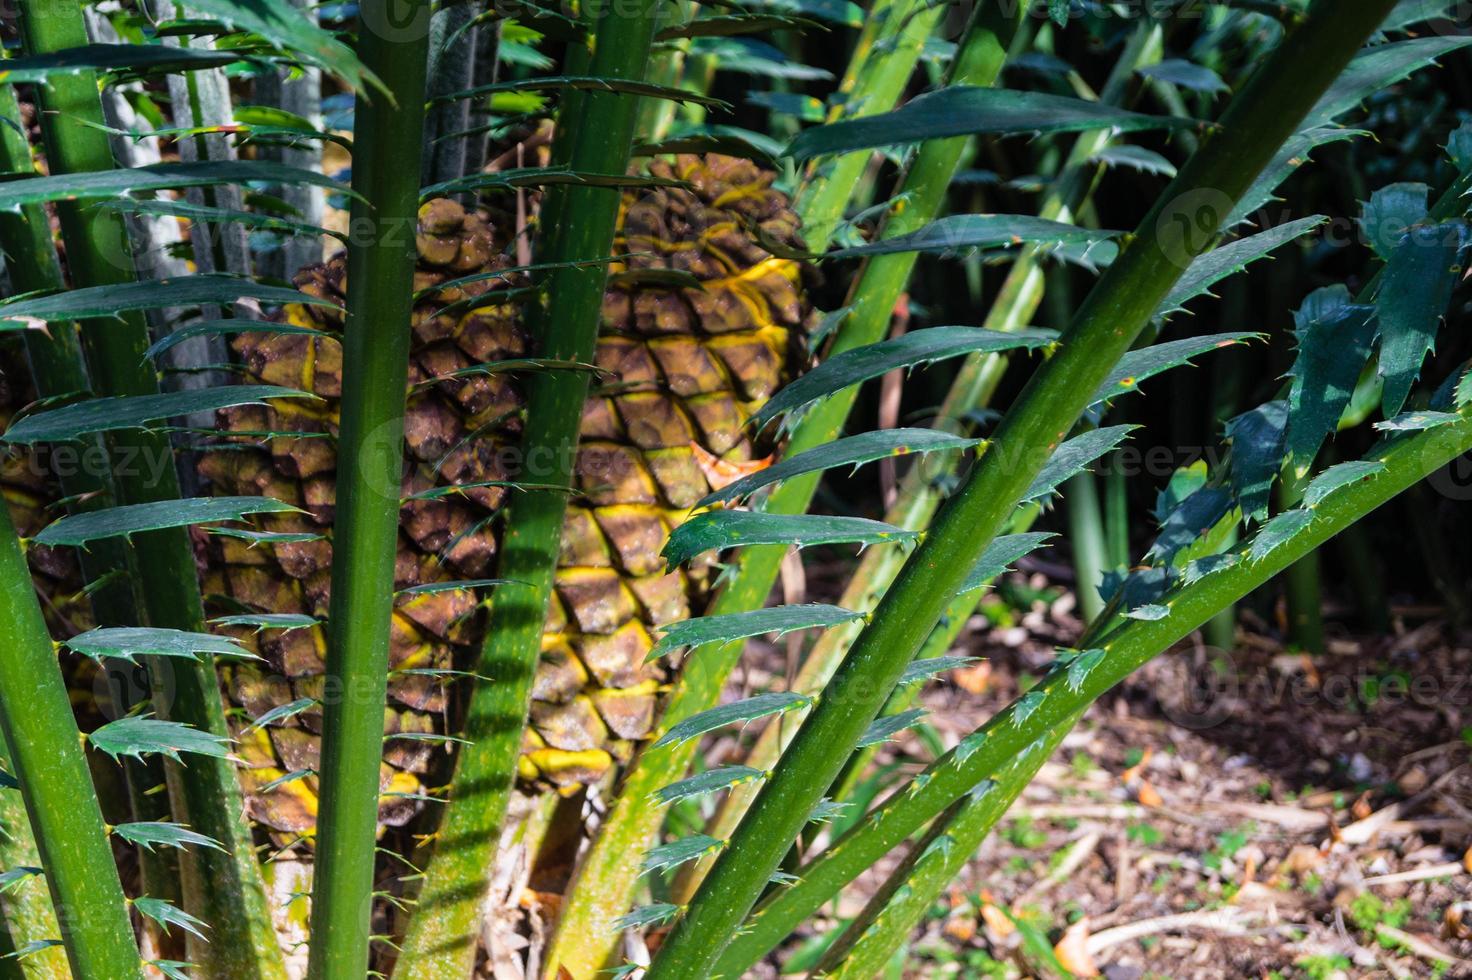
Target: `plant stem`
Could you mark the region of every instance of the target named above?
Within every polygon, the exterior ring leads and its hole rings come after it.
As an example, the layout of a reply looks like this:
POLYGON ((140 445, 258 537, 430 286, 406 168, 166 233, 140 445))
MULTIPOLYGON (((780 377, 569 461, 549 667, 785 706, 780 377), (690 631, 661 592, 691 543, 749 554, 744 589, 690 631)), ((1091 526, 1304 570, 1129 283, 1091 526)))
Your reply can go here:
MULTIPOLYGON (((1042 300, 1046 280, 1040 248, 1023 248, 992 304, 982 327, 1007 332, 1026 328, 1042 300)), ((949 430, 964 427, 969 413, 988 404, 1002 378, 1009 360, 999 354, 967 357, 938 412, 932 427, 949 430)), ((1097 167, 1088 161, 1113 139, 1108 131, 1094 131, 1078 138, 1065 167, 1041 205, 1040 216, 1066 222, 1089 193, 1097 167)), ((909 470, 902 481, 897 502, 885 516, 886 522, 909 529, 922 529, 935 513, 953 471, 923 459, 909 470)), ((904 556, 898 549, 868 549, 838 604, 860 611, 872 610, 903 564, 904 556)), ((855 623, 826 630, 808 654, 793 687, 801 693, 814 693, 827 683, 861 627, 855 623)), ((1137 66, 1160 58, 1160 27, 1152 25, 1140 28, 1128 44, 1100 96, 1106 103, 1121 100, 1137 66)), ((760 787, 753 782, 730 789, 707 833, 722 840, 732 832, 760 787)), ((765 769, 773 765, 793 730, 791 725, 768 725, 751 751, 745 764, 765 769)), ((884 256, 874 275, 905 275, 890 282, 896 298, 913 266, 913 256, 884 256)), ((677 883, 676 898, 687 901, 714 858, 692 863, 677 883)), ((955 167, 943 177, 948 184, 955 167)), ((851 317, 849 326, 860 322, 851 317)))
POLYGON ((1367 0, 1350 11, 1321 0, 1233 101, 1220 124, 1154 206, 1079 311, 1052 358, 1036 374, 1005 417, 962 489, 948 502, 905 565, 703 883, 650 966, 649 980, 709 975, 709 971, 843 763, 845 754, 834 747, 854 746, 974 563, 1000 530, 1052 450, 1061 444, 1114 364, 1127 351, 1191 261, 1209 246, 1231 206, 1202 208, 1203 193, 1233 206, 1389 11, 1395 0, 1367 0), (1202 233, 1166 239, 1181 223, 1202 233))
POLYGON ((1463 420, 1392 442, 1370 457, 1385 462, 1384 471, 1332 494, 1314 508, 1315 518, 1305 530, 1259 560, 1247 557, 1168 598, 1169 615, 1152 622, 1130 620, 1100 643, 1105 654, 1098 667, 1074 684, 1063 670, 1049 675, 1034 689, 1044 695, 1021 712, 1017 701, 994 716, 951 751, 928 766, 911 791, 894 795, 799 873, 797 884, 773 894, 745 924, 708 975, 735 978, 835 895, 838 890, 1041 737, 1069 720, 1124 678, 1302 557, 1472 447, 1472 417, 1463 420))
POLYGON ((1082 619, 1089 623, 1103 611, 1104 603, 1100 590, 1104 572, 1110 565, 1096 479, 1093 473, 1084 471, 1069 479, 1064 491, 1065 506, 1076 579, 1075 590, 1082 619))
MULTIPOLYGON (((61 931, 48 893, 42 880, 22 882, 0 893, 0 915, 3 919, 3 941, 9 944, 11 954, 29 942, 61 936, 61 931)), ((15 788, 0 788, 0 868, 41 867, 41 859, 31 829, 22 793, 15 788)), ((52 947, 27 956, 23 964, 15 959, 0 960, 0 977, 36 980, 65 980, 71 976, 65 949, 52 947)), ((13 775, 14 771, 8 746, 0 737, 0 766, 13 775)))
MULTIPOLYGON (((422 154, 429 10, 424 4, 413 24, 394 33, 360 29, 358 58, 384 81, 388 93, 358 96, 354 146, 352 227, 368 232, 369 238, 349 248, 338 454, 339 471, 353 478, 339 481, 334 531, 325 690, 341 693, 325 699, 320 774, 322 804, 313 885, 309 977, 321 979, 364 976, 368 971, 384 717, 403 461, 404 412, 416 260, 415 225, 422 154)), ((390 14, 388 0, 371 0, 383 18, 390 14)))
MULTIPOLYGON (((913 73, 922 48, 945 9, 943 4, 931 4, 929 0, 889 0, 871 19, 875 25, 870 43, 862 37, 853 64, 844 81, 853 85, 842 105, 834 109, 833 119, 840 113, 849 119, 885 112, 893 107, 913 73)), ((797 209, 803 220, 803 232, 806 246, 817 253, 826 250, 844 216, 845 208, 855 199, 855 188, 872 156, 867 150, 817 161, 809 167, 807 181, 797 194, 797 209)), ((893 302, 884 310, 887 318, 893 302)))
POLYGON ((1055 727, 1025 749, 992 781, 985 782, 954 804, 937 819, 830 948, 813 974, 837 980, 865 980, 878 974, 948 884, 974 856, 988 833, 1014 802, 1078 720, 1076 716, 1067 723, 1055 727))
MULTIPOLYGON (((5 655, 0 657, 0 730, 8 747, 53 903, 67 927, 59 931, 73 972, 80 978, 119 978, 143 976, 125 901, 65 687, 20 543, 5 508, 0 506, 0 634, 7 638, 5 655)), ((34 939, 59 938, 48 934, 34 939)))
MULTIPOLYGON (((0 248, 5 254, 11 284, 17 293, 61 290, 66 287, 51 235, 49 217, 41 205, 28 205, 16 213, 0 213, 0 248)), ((132 588, 137 574, 130 566, 128 549, 120 539, 103 539, 77 555, 84 582, 89 583, 89 605, 99 626, 126 626, 137 622, 139 604, 132 588)), ((86 392, 90 387, 76 323, 51 323, 46 331, 25 331, 23 340, 37 393, 44 398, 86 392)), ((36 173, 31 148, 25 137, 14 87, 0 84, 0 172, 26 177, 36 173)), ((167 795, 144 792, 166 781, 161 758, 124 759, 125 780, 135 821, 169 820, 167 795)), ((71 514, 106 507, 116 497, 109 474, 80 467, 58 475, 57 481, 71 514)), ((178 903, 178 856, 165 848, 138 852, 145 893, 178 903)), ((79 457, 85 460, 91 447, 102 448, 101 439, 89 437, 79 457)), ((128 710, 132 705, 116 705, 117 710, 128 710)))
MULTIPOLYGON (((561 964, 577 976, 597 970, 612 956, 618 940, 611 923, 630 908, 639 868, 628 855, 647 846, 665 813, 651 795, 686 772, 699 746, 692 742, 656 752, 641 752, 630 769, 609 814, 579 865, 547 959, 550 970, 561 964)), ((889 325, 890 315, 917 257, 900 253, 873 258, 860 271, 850 312, 830 349, 830 355, 882 339, 889 325)), ((900 191, 911 195, 904 209, 889 216, 883 235, 897 235, 919 228, 937 215, 966 143, 964 139, 929 141, 920 148, 902 180, 900 191)), ((691 652, 660 719, 661 730, 714 705, 745 644, 737 642, 691 652)), ((744 548, 734 559, 734 573, 707 613, 712 615, 760 608, 770 593, 786 549, 781 547, 744 548)), ((992 84, 1001 68, 1015 24, 986 12, 965 38, 956 58, 956 80, 969 84, 992 84)), ((850 388, 815 405, 794 431, 786 452, 792 454, 832 441, 841 431, 858 393, 850 388)), ((765 509, 771 513, 804 513, 817 487, 817 477, 803 477, 784 482, 772 492, 765 509)), ((805 223, 814 213, 804 212, 805 223)))
MULTIPOLYGON (((463 734, 470 742, 457 757, 448 806, 397 970, 402 977, 460 979, 468 973, 474 959, 482 902, 507 800, 512 791, 565 514, 565 492, 532 489, 517 495, 508 508, 499 574, 520 584, 501 587, 492 600, 489 627, 476 673, 494 681, 475 684, 463 734)), ((548 192, 549 213, 577 216, 547 228, 541 261, 583 263, 549 273, 531 313, 531 332, 543 357, 590 362, 595 351, 607 265, 586 262, 610 254, 621 195, 616 189, 561 184, 548 192)), ((522 480, 570 488, 579 427, 588 387, 586 371, 529 374, 522 480)), ((598 124, 565 126, 569 167, 575 171, 623 175, 628 166, 639 99, 610 91, 589 91, 580 98, 582 117, 598 124)), ((645 74, 658 12, 652 3, 633 12, 620 8, 603 9, 597 24, 590 74, 605 78, 639 80, 645 74)))
MULTIPOLYGON (((165 763, 173 816, 221 843, 225 851, 191 847, 181 858, 186 909, 210 925, 210 942, 190 938, 189 957, 203 971, 236 978, 285 978, 285 970, 270 917, 233 762, 200 757, 189 764, 165 763)), ((55 73, 38 91, 50 174, 103 171, 115 168, 105 129, 95 73, 86 70, 55 73)), ((204 629, 201 599, 187 530, 179 528, 138 533, 132 537, 146 613, 151 626, 196 631, 204 629)), ((56 204, 73 287, 116 285, 135 281, 126 228, 120 213, 73 200, 56 204)), ((123 314, 116 318, 82 323, 82 342, 90 374, 98 395, 121 396, 157 393, 157 379, 144 355, 149 337, 141 315, 123 314)), ((162 716, 223 737, 228 735, 212 657, 204 656, 197 661, 149 657, 155 705, 162 716)), ((135 430, 109 438, 109 446, 147 464, 114 472, 119 503, 130 504, 177 499, 178 481, 168 437, 163 433, 135 430)), ((89 43, 80 4, 67 0, 45 3, 28 0, 20 5, 22 38, 27 54, 48 54, 89 43)))

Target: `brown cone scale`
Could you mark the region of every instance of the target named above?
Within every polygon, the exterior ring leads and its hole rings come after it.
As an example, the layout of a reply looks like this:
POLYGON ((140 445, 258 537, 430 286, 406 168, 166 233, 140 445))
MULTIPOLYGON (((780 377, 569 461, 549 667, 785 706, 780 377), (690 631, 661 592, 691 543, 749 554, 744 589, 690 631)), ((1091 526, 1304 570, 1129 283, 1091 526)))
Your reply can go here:
MULTIPOLYGON (((646 662, 657 626, 699 612, 710 584, 704 570, 665 572, 659 554, 671 530, 709 490, 709 458, 739 466, 758 455, 741 425, 801 364, 803 328, 810 317, 798 262, 773 257, 757 245, 752 225, 773 240, 796 244, 797 219, 766 173, 744 159, 686 156, 650 165, 650 174, 687 183, 626 195, 594 363, 600 370, 586 405, 570 499, 520 774, 568 791, 599 779, 650 733, 667 673, 646 662)), ((520 322, 524 281, 514 274, 453 282, 511 267, 511 233, 451 200, 437 198, 422 207, 416 237, 419 261, 405 430, 405 473, 385 734, 447 731, 457 694, 446 671, 468 667, 481 640, 485 595, 473 589, 407 591, 413 586, 494 577, 500 527, 496 516, 511 490, 493 483, 517 479, 523 396, 517 373, 483 366, 537 355, 520 322)), ((233 344, 249 383, 281 384, 313 391, 321 401, 288 401, 221 412, 222 428, 241 433, 204 456, 200 468, 216 494, 270 494, 307 512, 265 517, 260 527, 293 536, 263 543, 202 535, 207 591, 224 611, 326 616, 336 464, 333 442, 342 372, 338 309, 289 307, 284 321, 328 334, 242 334, 233 344)), ((247 731, 252 720, 278 706, 323 693, 324 637, 321 625, 290 630, 239 631, 265 663, 229 667, 223 680, 237 720, 250 815, 278 833, 310 833, 315 823, 320 712, 312 710, 247 731)), ((436 741, 387 739, 380 819, 389 826, 411 819, 443 749, 436 741)), ((298 288, 341 304, 345 294, 345 257, 299 272, 298 288)))

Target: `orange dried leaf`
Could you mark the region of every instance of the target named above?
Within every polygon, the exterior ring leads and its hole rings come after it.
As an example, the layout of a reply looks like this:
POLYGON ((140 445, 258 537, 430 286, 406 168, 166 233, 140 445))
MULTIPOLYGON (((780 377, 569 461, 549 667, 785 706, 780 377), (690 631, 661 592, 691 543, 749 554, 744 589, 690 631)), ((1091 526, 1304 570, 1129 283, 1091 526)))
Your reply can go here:
POLYGON ((1003 910, 988 902, 984 902, 981 907, 981 917, 989 931, 1000 938, 1005 938, 1016 931, 1016 926, 1003 910))
POLYGON ((1081 977, 1097 977, 1101 975, 1088 950, 1089 921, 1086 916, 1067 928, 1054 948, 1054 954, 1061 965, 1073 975, 1081 977))
POLYGON ((697 464, 713 490, 720 490, 746 476, 770 467, 776 460, 775 454, 761 459, 744 462, 734 462, 723 460, 707 450, 697 442, 691 440, 689 444, 697 464))

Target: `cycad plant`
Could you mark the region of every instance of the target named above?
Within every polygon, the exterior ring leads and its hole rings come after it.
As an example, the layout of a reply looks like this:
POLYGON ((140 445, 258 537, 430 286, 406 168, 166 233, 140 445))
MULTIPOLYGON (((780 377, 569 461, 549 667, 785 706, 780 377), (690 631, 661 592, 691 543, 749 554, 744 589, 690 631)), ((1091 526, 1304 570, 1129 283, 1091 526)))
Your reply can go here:
POLYGON ((829 943, 812 976, 876 976, 1089 704, 1134 671, 1289 570, 1291 603, 1313 620, 1318 547, 1472 448, 1465 342, 1442 329, 1463 275, 1472 125, 1392 142, 1403 114, 1376 110, 1465 46, 1449 2, 1134 4, 787 0, 617 5, 230 2, 20 3, 0 92, 0 246, 6 255, 6 504, 0 525, 0 724, 4 735, 0 907, 12 951, 0 970, 25 976, 315 977, 742 976, 863 872, 898 851, 887 880, 829 943), (858 789, 878 744, 916 723, 919 687, 965 662, 948 651, 988 583, 1042 547, 1070 549, 1090 622, 1041 681, 876 804, 858 789), (1266 378, 1245 361, 1224 405, 1220 465, 1097 483, 1089 468, 1152 434, 1131 396, 1150 380, 1253 345, 1283 352, 1289 369, 1266 378), (1318 263, 1312 237, 1330 220, 1297 203, 1327 146, 1349 144, 1362 241, 1318 263), (1289 305, 1209 333, 1189 321, 1273 252, 1305 274, 1289 305), (836 605, 767 599, 812 546, 863 547, 836 605), (872 511, 820 491, 841 467, 903 462, 903 475, 872 511), (741 658, 752 636, 809 634, 802 661, 752 691, 741 658), (933 408, 928 426, 867 425, 879 378, 921 367, 903 401, 933 408), (703 736, 756 725, 718 766, 699 757, 703 736), (524 913, 517 893, 533 873, 560 894, 524 913), (1150 522, 1131 522, 1131 498, 1160 491, 1150 522), (72 709, 107 687, 104 717, 72 709), (1066 540, 1047 530, 1062 490, 1066 540))

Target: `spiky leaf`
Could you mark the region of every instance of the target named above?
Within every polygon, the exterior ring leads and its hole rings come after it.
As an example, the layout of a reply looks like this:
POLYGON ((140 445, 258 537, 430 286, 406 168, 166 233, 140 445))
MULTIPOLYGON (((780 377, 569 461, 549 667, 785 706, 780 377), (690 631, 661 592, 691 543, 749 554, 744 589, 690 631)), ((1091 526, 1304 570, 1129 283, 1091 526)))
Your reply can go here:
POLYGON ((1023 503, 1038 500, 1048 496, 1059 486, 1123 442, 1135 426, 1121 425, 1087 431, 1066 441, 1052 454, 1022 498, 1023 503))
POLYGON ((1264 404, 1229 421, 1226 426, 1226 436, 1231 448, 1229 472, 1231 485, 1237 497, 1245 519, 1255 521, 1266 515, 1272 486, 1283 464, 1288 414, 1288 402, 1280 400, 1264 404))
POLYGON ((1190 363, 1192 358, 1211 351, 1242 344, 1250 340, 1262 338, 1262 334, 1251 332, 1234 332, 1197 337, 1157 344, 1131 351, 1122 358, 1106 380, 1096 392, 1089 411, 1096 417, 1102 414, 1102 408, 1118 397, 1138 390, 1142 382, 1166 371, 1190 363))
POLYGON ((1204 536, 1231 511, 1233 504, 1232 495, 1223 487, 1207 486, 1189 495, 1170 513, 1164 522, 1160 533, 1150 550, 1149 556, 1169 565, 1176 554, 1204 536))
POLYGON ((707 507, 717 503, 742 499, 763 488, 795 476, 843 466, 858 467, 869 462, 908 454, 967 449, 977 445, 979 440, 947 434, 934 429, 904 428, 871 431, 837 440, 787 458, 739 479, 710 494, 698 503, 697 507, 707 507))
MULTIPOLYGON (((262 37, 283 51, 332 73, 356 91, 363 92, 370 83, 382 91, 382 84, 359 60, 352 49, 331 32, 319 27, 315 18, 305 16, 288 0, 190 0, 189 9, 262 37)), ((384 8, 365 13, 365 20, 360 29, 382 31, 404 31, 406 26, 389 21, 384 8)), ((389 93, 381 92, 382 97, 390 97, 389 93)))
POLYGON ((1353 395, 1370 353, 1374 329, 1373 308, 1351 304, 1347 288, 1337 286, 1315 291, 1295 314, 1298 353, 1290 374, 1289 412, 1286 448, 1292 458, 1303 468, 1310 466, 1325 436, 1334 432, 1353 395))
POLYGON ((641 865, 641 874, 669 870, 717 851, 723 847, 726 842, 703 834, 693 834, 651 848, 645 855, 641 865))
POLYGON ((1385 470, 1385 463, 1375 460, 1363 460, 1341 463, 1330 467, 1313 479, 1305 489, 1303 499, 1306 506, 1310 508, 1315 507, 1337 490, 1375 475, 1385 470))
POLYGON ((48 546, 65 545, 79 546, 96 539, 129 535, 144 531, 222 521, 238 520, 253 514, 294 512, 298 509, 284 502, 262 497, 210 497, 127 505, 67 516, 52 523, 35 536, 35 541, 48 546))
POLYGON ((264 728, 270 725, 284 721, 317 707, 321 704, 316 698, 304 697, 277 706, 268 710, 258 717, 247 727, 246 731, 259 728, 264 728))
POLYGON ((176 47, 148 44, 115 44, 106 43, 84 45, 52 52, 7 59, 0 69, 0 81, 10 84, 45 82, 50 76, 88 71, 137 74, 188 71, 222 67, 239 61, 249 56, 242 52, 176 47))
POLYGON ((722 705, 695 714, 678 722, 653 744, 657 747, 684 742, 719 728, 738 723, 743 725, 763 717, 810 705, 811 698, 791 692, 768 692, 743 700, 722 705))
MULTIPOLYGON (((105 199, 151 191, 226 184, 262 183, 319 186, 338 194, 353 194, 346 185, 314 171, 265 161, 245 160, 189 163, 161 163, 143 167, 75 173, 67 173, 9 181, 0 186, 0 210, 14 210, 28 204, 42 204, 56 201, 105 199)), ((105 288, 123 289, 127 286, 113 286, 105 288)))
POLYGON ((776 418, 794 409, 848 387, 899 369, 912 367, 975 352, 994 353, 1020 348, 1035 349, 1053 343, 1057 335, 1049 331, 1029 330, 1006 332, 961 326, 940 326, 912 332, 896 338, 845 351, 829 359, 782 389, 752 417, 751 423, 758 431, 776 418))
POLYGON ((1367 242, 1381 259, 1388 259, 1396 246, 1413 226, 1424 221, 1429 213, 1428 204, 1429 188, 1425 183, 1393 183, 1374 192, 1370 200, 1363 205, 1359 223, 1367 242))
POLYGON ((14 867, 0 872, 0 894, 4 894, 13 890, 23 883, 34 877, 45 876, 44 868, 29 866, 14 867))
POLYGON ((737 613, 707 616, 673 622, 660 627, 663 634, 647 658, 652 660, 680 647, 696 647, 710 643, 721 643, 775 632, 779 636, 794 631, 815 628, 827 628, 863 618, 864 614, 832 605, 820 604, 805 604, 766 608, 737 613))
POLYGON ((1137 74, 1153 80, 1170 84, 1193 91, 1213 94, 1219 92, 1228 90, 1229 87, 1217 73, 1210 68, 1182 59, 1167 59, 1160 62, 1137 69, 1137 74))
POLYGON ((1251 560, 1260 561, 1301 532, 1312 522, 1314 515, 1311 510, 1301 508, 1283 512, 1275 516, 1263 526, 1252 542, 1250 552, 1251 560))
POLYGON ((671 569, 707 551, 763 544, 781 544, 799 548, 825 544, 854 543, 866 545, 916 540, 919 533, 869 519, 804 514, 792 515, 723 510, 698 514, 674 529, 662 553, 671 569))
POLYGON ((1022 558, 1041 547, 1057 535, 1049 532, 1025 532, 996 537, 988 546, 981 557, 968 575, 960 591, 964 593, 981 588, 993 579, 1000 575, 1022 558))
POLYGON ((1436 332, 1463 271, 1463 252, 1468 242, 1468 229, 1462 221, 1414 228, 1392 249, 1376 304, 1380 341, 1380 376, 1385 380, 1382 409, 1387 419, 1396 416, 1402 409, 1427 355, 1434 349, 1436 332))
POLYGON ((1262 232, 1235 240, 1196 257, 1177 281, 1157 311, 1155 316, 1162 317, 1182 310, 1186 303, 1207 293, 1212 286, 1234 274, 1245 270, 1248 265, 1267 256, 1278 248, 1321 226, 1329 220, 1325 215, 1315 215, 1282 224, 1262 232))
POLYGON ((1309 161, 1314 150, 1329 143, 1369 135, 1367 131, 1325 127, 1305 129, 1292 137, 1284 144, 1232 210, 1223 225, 1223 230, 1232 230, 1250 218, 1266 205, 1276 199, 1275 192, 1292 174, 1309 161))
POLYGON ((826 254, 825 258, 856 258, 905 252, 950 253, 973 249, 990 249, 1019 247, 1025 244, 1054 245, 1075 244, 1092 245, 1120 237, 1121 232, 1096 230, 1026 215, 992 214, 964 214, 940 218, 909 234, 897 235, 864 245, 839 249, 826 254))
POLYGON ((856 747, 862 748, 887 742, 900 732, 919 721, 927 712, 922 708, 912 708, 893 715, 886 715, 875 719, 867 728, 861 736, 856 747))
POLYGON ((693 798, 722 790, 753 780, 762 778, 767 774, 762 770, 747 766, 737 765, 713 769, 685 778, 655 791, 654 796, 661 805, 666 805, 685 799, 693 798))
POLYGON ((631 912, 616 919, 612 925, 613 931, 637 930, 670 922, 681 913, 681 906, 665 903, 654 903, 649 905, 636 907, 631 912))
POLYGON ((975 657, 943 656, 913 661, 905 670, 897 683, 901 686, 926 680, 940 673, 966 666, 977 661, 975 657))
POLYGON ((785 152, 799 161, 820 155, 842 153, 919 141, 976 134, 1011 135, 1074 132, 1109 128, 1122 132, 1196 127, 1196 120, 1141 114, 1096 102, 1036 92, 963 86, 950 86, 919 96, 894 111, 840 121, 809 129, 796 136, 785 152))
POLYGON ((1375 46, 1361 51, 1338 77, 1305 120, 1304 129, 1325 125, 1370 97, 1445 55, 1472 43, 1472 37, 1428 37, 1375 46))
POLYGON ((188 846, 199 846, 224 851, 223 846, 217 841, 177 823, 157 821, 119 824, 112 829, 115 835, 150 852, 158 845, 182 850, 188 846))
POLYGON ((149 897, 139 897, 131 902, 139 913, 161 926, 166 932, 174 925, 203 940, 208 940, 202 930, 209 928, 206 923, 163 900, 149 897))
POLYGON ((1420 431, 1462 421, 1462 416, 1454 413, 1433 411, 1410 411, 1397 416, 1391 419, 1375 423, 1374 428, 1378 431, 1391 433, 1420 431))
POLYGON ((170 656, 197 659, 203 654, 259 659, 229 638, 206 633, 190 632, 161 628, 129 627, 95 628, 66 641, 66 646, 76 652, 97 660, 107 657, 133 662, 136 656, 170 656))
POLYGON ((146 351, 144 356, 153 359, 186 341, 201 336, 225 336, 248 332, 266 334, 302 334, 327 337, 331 335, 324 331, 285 322, 259 321, 239 318, 220 320, 195 321, 177 327, 151 345, 146 351))
POLYGON ((304 614, 273 613, 253 614, 235 614, 213 618, 208 621, 212 624, 227 626, 252 627, 258 631, 274 629, 289 631, 320 625, 321 621, 312 616, 304 614))
POLYGON ((145 716, 126 716, 102 726, 87 735, 87 741, 95 748, 118 760, 125 755, 140 759, 146 754, 160 754, 175 761, 180 761, 180 753, 188 753, 223 759, 228 755, 227 739, 178 723, 145 716))
POLYGON ((235 406, 266 404, 269 399, 290 398, 315 398, 311 393, 272 385, 223 385, 147 395, 97 398, 25 416, 13 424, 0 439, 17 444, 74 440, 84 435, 107 431, 146 427, 150 422, 235 406))

